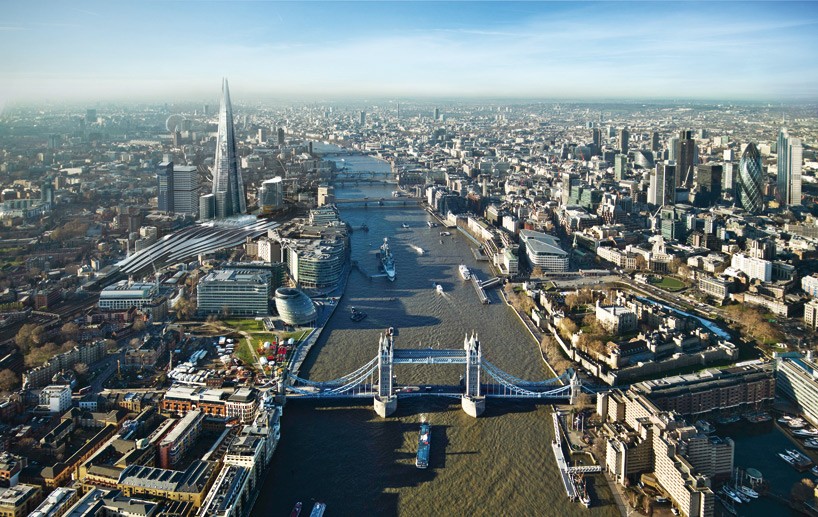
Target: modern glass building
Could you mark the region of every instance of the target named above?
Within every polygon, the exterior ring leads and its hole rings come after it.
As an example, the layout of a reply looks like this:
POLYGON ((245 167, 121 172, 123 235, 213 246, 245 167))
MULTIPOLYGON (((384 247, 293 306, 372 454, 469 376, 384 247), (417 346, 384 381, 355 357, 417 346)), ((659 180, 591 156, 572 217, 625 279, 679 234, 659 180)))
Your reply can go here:
POLYGON ((302 326, 309 325, 315 322, 317 313, 313 301, 304 293, 298 289, 290 288, 278 288, 275 293, 275 298, 276 308, 281 318, 287 325, 302 326))
POLYGON ((783 206, 801 205, 801 182, 802 160, 802 147, 800 139, 789 136, 787 128, 781 130, 777 143, 777 186, 779 203, 783 206))
POLYGON ((258 270, 235 270, 212 271, 199 282, 197 289, 198 311, 203 314, 227 313, 232 315, 247 316, 263 316, 269 314, 270 280, 270 273, 258 270))
POLYGON ((216 149, 213 173, 213 191, 216 201, 215 212, 218 219, 246 212, 246 200, 243 181, 239 165, 234 130, 232 109, 227 80, 224 78, 218 122, 218 128, 216 149))
POLYGON ((278 176, 264 181, 258 190, 258 203, 262 213, 269 213, 275 210, 282 208, 284 203, 284 186, 282 178, 278 176))
POLYGON ((758 213, 762 211, 763 207, 762 181, 763 175, 760 153, 754 143, 750 143, 745 149, 741 157, 739 167, 739 172, 736 183, 736 194, 739 202, 742 208, 751 213, 758 213))

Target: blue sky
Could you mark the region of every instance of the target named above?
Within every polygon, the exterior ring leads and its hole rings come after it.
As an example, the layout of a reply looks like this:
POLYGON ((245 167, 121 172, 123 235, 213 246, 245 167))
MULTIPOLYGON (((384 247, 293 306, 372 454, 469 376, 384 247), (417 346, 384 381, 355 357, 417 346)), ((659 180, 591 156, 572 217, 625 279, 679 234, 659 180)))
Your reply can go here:
POLYGON ((592 99, 720 99, 780 101, 818 99, 818 3, 766 2, 382 2, 70 1, 4 1, 0 21, 0 101, 29 101, 146 99, 191 100, 217 97, 222 75, 229 78, 234 101, 252 98, 480 97, 592 99))

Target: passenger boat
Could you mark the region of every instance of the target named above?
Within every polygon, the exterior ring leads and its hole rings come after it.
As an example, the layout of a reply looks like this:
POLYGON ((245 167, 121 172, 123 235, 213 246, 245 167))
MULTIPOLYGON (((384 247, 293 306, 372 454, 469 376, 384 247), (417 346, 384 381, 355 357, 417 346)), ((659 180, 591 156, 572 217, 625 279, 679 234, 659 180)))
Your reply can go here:
POLYGON ((431 427, 428 422, 421 422, 418 440, 418 449, 416 457, 416 467, 420 469, 426 469, 429 464, 430 449, 431 427))
POLYGON ((408 224, 404 223, 400 226, 402 226, 402 228, 407 229, 405 228, 410 228, 410 226, 408 224))
POLYGON ((810 428, 806 429, 798 429, 792 432, 793 435, 799 437, 818 437, 818 429, 814 428, 810 428))
POLYGON ((440 284, 435 284, 435 288, 438 294, 443 294, 444 290, 443 286, 440 284))
POLYGON ((322 502, 316 502, 314 505, 310 514, 310 517, 322 517, 324 513, 326 508, 326 504, 322 502))
POLYGON ((753 499, 759 498, 759 494, 753 489, 744 485, 737 485, 736 489, 747 496, 753 499))
POLYGON ((742 498, 738 494, 726 485, 722 487, 722 492, 729 498, 735 502, 740 503, 744 502, 742 498))
POLYGON ((697 420, 694 425, 698 430, 705 434, 709 434, 715 432, 715 427, 706 420, 697 420))
POLYGON ((459 272, 461 276, 464 280, 469 280, 471 277, 471 273, 469 269, 466 265, 462 264, 459 267, 459 272))

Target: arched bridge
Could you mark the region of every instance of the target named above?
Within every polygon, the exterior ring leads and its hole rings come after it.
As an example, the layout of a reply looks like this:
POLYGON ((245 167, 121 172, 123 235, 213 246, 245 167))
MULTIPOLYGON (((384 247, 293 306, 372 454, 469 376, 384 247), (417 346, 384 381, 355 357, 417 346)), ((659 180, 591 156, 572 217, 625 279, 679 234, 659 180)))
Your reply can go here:
POLYGON ((509 374, 482 358, 482 350, 476 335, 466 336, 462 348, 456 349, 394 349, 393 337, 382 335, 379 341, 378 355, 356 370, 337 379, 326 381, 315 381, 290 375, 283 386, 288 397, 325 398, 373 398, 375 411, 384 418, 396 411, 398 398, 426 395, 460 398, 463 409, 470 415, 476 417, 484 411, 486 398, 510 398, 563 400, 573 402, 582 389, 579 379, 573 372, 558 377, 535 382, 523 380, 509 374), (396 386, 394 382, 393 367, 402 364, 465 364, 465 372, 459 385, 396 386))

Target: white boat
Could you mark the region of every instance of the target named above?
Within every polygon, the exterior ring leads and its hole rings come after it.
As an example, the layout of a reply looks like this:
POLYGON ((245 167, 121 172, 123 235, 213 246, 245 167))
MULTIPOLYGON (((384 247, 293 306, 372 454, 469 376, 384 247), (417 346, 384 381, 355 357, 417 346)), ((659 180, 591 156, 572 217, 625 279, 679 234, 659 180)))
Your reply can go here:
POLYGON ((410 226, 408 224, 404 223, 400 226, 402 226, 402 228, 410 228, 410 226))
POLYGON ((464 280, 468 280, 471 278, 471 274, 469 268, 463 264, 462 263, 459 267, 459 272, 461 276, 464 280))
POLYGON ((818 449, 818 438, 809 438, 805 440, 804 445, 806 448, 813 449, 818 449))
POLYGON ((818 476, 818 466, 813 466, 810 471, 814 476, 818 476))
POLYGON ((411 244, 410 243, 410 247, 416 252, 420 255, 422 255, 426 252, 421 247, 411 244))
POLYGON ((396 271, 393 257, 388 245, 388 238, 384 238, 384 241, 380 248, 380 256, 382 269, 390 281, 394 281, 396 276, 396 271))
POLYGON ((321 502, 316 502, 313 507, 310 514, 310 517, 322 517, 324 513, 326 508, 326 504, 321 502))
POLYGON ((818 437, 818 429, 814 428, 807 429, 799 429, 795 430, 792 434, 799 437, 818 437))
POLYGON ((795 465, 795 461, 789 454, 785 453, 778 453, 779 457, 791 465, 795 465))
POLYGON ((727 486, 726 485, 722 487, 722 492, 728 497, 732 500, 738 503, 740 503, 744 502, 740 496, 735 492, 727 486))
POLYGON ((451 232, 445 231, 443 231, 438 234, 441 236, 450 236, 452 235, 451 232))
POLYGON ((427 224, 429 228, 433 228, 437 226, 437 223, 435 223, 431 221, 427 221, 427 224))
POLYGON ((435 288, 438 294, 443 294, 444 290, 442 285, 440 284, 435 284, 435 288))
POLYGON ((737 490, 749 497, 755 499, 759 497, 759 494, 753 489, 744 485, 740 485, 736 487, 737 490))

